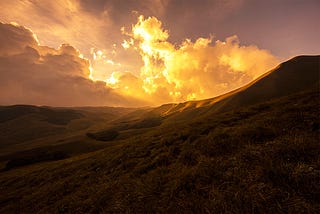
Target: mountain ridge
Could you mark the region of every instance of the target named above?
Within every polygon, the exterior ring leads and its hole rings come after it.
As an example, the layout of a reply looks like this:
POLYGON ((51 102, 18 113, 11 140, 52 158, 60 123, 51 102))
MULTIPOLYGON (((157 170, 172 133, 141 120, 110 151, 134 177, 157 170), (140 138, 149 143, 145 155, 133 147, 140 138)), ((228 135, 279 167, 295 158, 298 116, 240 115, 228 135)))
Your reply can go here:
POLYGON ((311 87, 319 87, 320 75, 320 55, 311 56, 304 55, 300 56, 297 56, 282 63, 275 68, 269 71, 250 83, 242 87, 222 95, 212 98, 196 101, 191 101, 175 104, 165 104, 153 110, 158 111, 161 115, 166 116, 178 112, 189 111, 193 111, 193 109, 204 108, 210 108, 210 111, 216 113, 220 113, 232 110, 239 107, 255 104, 275 98, 292 94, 301 90, 305 90, 311 87), (282 90, 281 87, 285 87, 285 83, 283 80, 287 74, 290 77, 288 74, 293 73, 291 79, 294 83, 289 84, 291 87, 282 90), (302 72, 302 68, 308 70, 309 74, 303 77, 302 72), (298 64, 301 64, 299 69, 293 67, 298 64), (260 91, 260 94, 255 94, 254 91, 260 91), (298 83, 298 81, 302 81, 302 84, 298 83), (291 72, 293 68, 293 72, 291 72))

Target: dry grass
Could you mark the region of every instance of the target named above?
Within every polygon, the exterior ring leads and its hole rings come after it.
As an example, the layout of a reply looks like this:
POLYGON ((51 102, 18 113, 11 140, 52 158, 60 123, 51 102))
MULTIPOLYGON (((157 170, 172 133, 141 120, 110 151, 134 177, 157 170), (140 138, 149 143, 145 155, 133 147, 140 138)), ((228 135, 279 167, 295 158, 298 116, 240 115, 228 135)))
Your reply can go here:
POLYGON ((1 173, 0 178, 1 193, 0 201, 2 213, 14 212, 63 213, 107 213, 114 212, 141 213, 145 212, 172 213, 190 213, 194 212, 207 213, 245 213, 249 212, 268 213, 274 212, 279 213, 315 213, 319 211, 320 198, 319 177, 320 172, 319 143, 319 91, 309 91, 247 108, 218 115, 213 114, 199 119, 189 120, 183 123, 177 123, 168 119, 161 125, 144 134, 118 141, 107 148, 103 150, 58 161, 31 165, 1 173))

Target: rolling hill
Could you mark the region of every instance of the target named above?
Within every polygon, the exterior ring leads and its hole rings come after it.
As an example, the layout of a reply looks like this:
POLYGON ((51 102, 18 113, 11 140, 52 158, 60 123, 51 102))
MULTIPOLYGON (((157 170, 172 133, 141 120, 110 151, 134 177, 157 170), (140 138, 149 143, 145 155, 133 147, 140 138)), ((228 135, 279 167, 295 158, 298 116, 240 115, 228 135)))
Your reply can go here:
POLYGON ((0 109, 0 165, 13 158, 28 159, 31 164, 40 160, 46 160, 59 159, 93 151, 109 146, 100 141, 91 140, 84 137, 88 131, 93 130, 100 129, 106 126, 114 120, 137 109, 124 108, 102 107, 57 108, 40 106, 18 105, 12 106, 1 106, 0 109), (50 156, 54 156, 51 158, 46 158, 50 156))
MULTIPOLYGON (((319 88, 319 82, 320 76, 319 72, 320 68, 319 56, 300 56, 292 58, 292 59, 281 64, 274 69, 268 72, 250 84, 228 93, 214 98, 198 101, 189 101, 184 103, 174 104, 167 104, 153 110, 163 115, 170 115, 177 112, 186 112, 191 111, 203 114, 205 110, 211 113, 221 113, 258 103, 267 101, 271 99, 278 98, 289 95, 294 93, 312 88, 319 88)), ((183 114, 179 115, 183 118, 183 114)))
POLYGON ((275 213, 316 213, 320 208, 320 194, 319 181, 320 177, 319 94, 320 56, 299 56, 285 62, 252 83, 222 96, 206 100, 164 105, 156 108, 128 109, 108 108, 60 108, 21 106, 0 107, 0 131, 8 129, 6 137, 10 142, 1 146, 0 159, 3 164, 3 169, 0 173, 0 213, 143 213, 147 212, 156 213, 245 213, 250 212, 275 213), (40 136, 25 139, 21 142, 13 140, 23 129, 27 134, 41 127, 47 127, 40 136))

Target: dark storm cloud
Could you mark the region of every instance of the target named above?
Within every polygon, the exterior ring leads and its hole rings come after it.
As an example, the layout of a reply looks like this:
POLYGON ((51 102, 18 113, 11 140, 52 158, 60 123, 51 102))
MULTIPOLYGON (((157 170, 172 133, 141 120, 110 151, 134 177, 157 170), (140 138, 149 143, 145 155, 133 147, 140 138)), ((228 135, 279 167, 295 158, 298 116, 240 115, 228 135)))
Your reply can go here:
MULTIPOLYGON (((79 53, 76 49, 69 45, 63 45, 56 49, 38 45, 31 31, 23 27, 0 23, 0 104, 4 105, 11 104, 24 103, 42 105, 67 106, 92 105, 132 105, 133 100, 127 99, 119 95, 111 89, 106 87, 105 82, 94 82, 88 78, 90 72, 89 67, 89 62, 85 59, 79 57, 79 53)), ((133 104, 137 104, 135 100, 133 104)))

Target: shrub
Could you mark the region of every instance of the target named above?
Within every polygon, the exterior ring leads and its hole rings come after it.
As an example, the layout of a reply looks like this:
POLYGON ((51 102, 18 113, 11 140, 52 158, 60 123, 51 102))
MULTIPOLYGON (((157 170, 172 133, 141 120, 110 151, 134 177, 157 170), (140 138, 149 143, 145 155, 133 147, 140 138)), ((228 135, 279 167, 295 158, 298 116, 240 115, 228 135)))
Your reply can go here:
POLYGON ((113 140, 119 135, 118 131, 114 130, 105 130, 103 131, 102 131, 94 133, 90 133, 90 132, 86 134, 88 137, 99 141, 111 141, 113 140))
POLYGON ((197 158, 198 158, 197 152, 196 154, 195 152, 190 150, 185 150, 187 151, 182 151, 179 158, 180 162, 181 162, 185 165, 189 166, 193 166, 197 164, 198 162, 197 158))
POLYGON ((276 137, 276 133, 270 128, 261 127, 257 126, 259 127, 252 127, 240 128, 238 136, 247 141, 258 143, 262 143, 264 142, 273 140, 276 137))
POLYGON ((67 154, 61 151, 42 151, 38 152, 32 153, 29 154, 16 157, 10 160, 6 163, 5 170, 9 170, 17 167, 29 165, 42 162, 59 160, 64 159, 69 157, 67 154))

